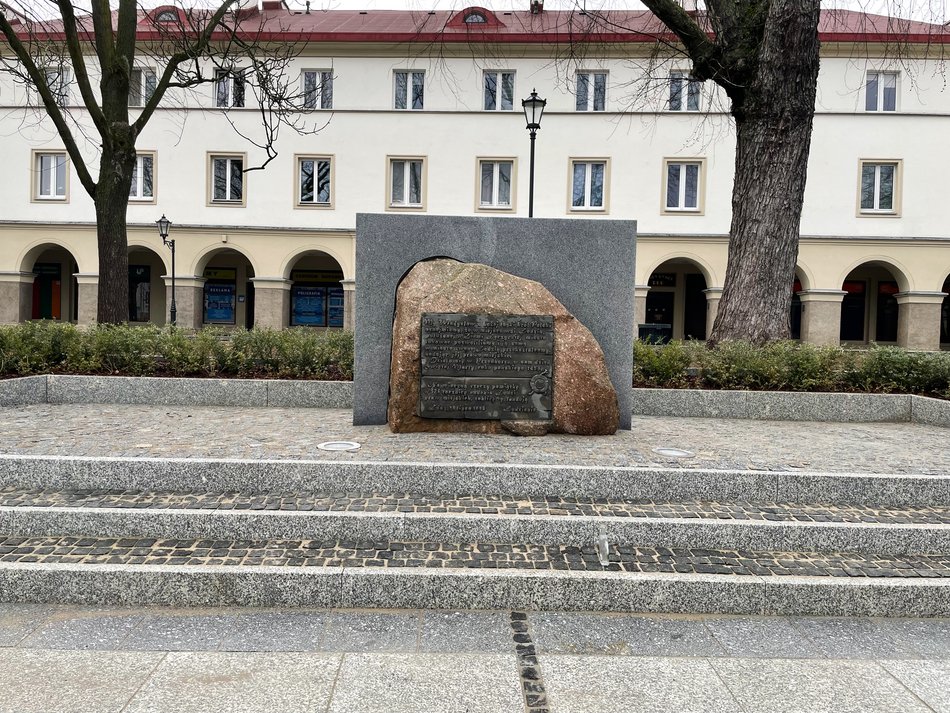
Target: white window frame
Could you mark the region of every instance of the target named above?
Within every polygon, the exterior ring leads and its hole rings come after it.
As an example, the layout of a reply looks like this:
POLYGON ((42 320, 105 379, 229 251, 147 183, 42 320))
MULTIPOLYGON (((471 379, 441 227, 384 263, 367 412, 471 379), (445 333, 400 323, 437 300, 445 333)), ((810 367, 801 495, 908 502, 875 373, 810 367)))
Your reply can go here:
POLYGON ((890 113, 899 111, 899 103, 900 73, 896 71, 870 70, 866 73, 865 90, 865 111, 869 113, 890 113), (890 109, 885 108, 885 77, 894 79, 894 106, 890 109), (876 87, 872 94, 871 83, 872 75, 875 79, 876 87))
POLYGON ((858 217, 900 217, 901 213, 902 183, 902 159, 860 159, 858 170, 857 213, 858 217), (892 208, 879 208, 881 195, 881 174, 880 167, 889 166, 893 167, 892 208), (874 166, 874 192, 873 197, 874 207, 870 208, 863 207, 862 202, 864 168, 874 166))
POLYGON ((31 157, 32 163, 32 173, 34 177, 32 189, 33 202, 57 202, 66 203, 69 199, 69 160, 67 152, 60 150, 34 150, 31 157), (45 158, 55 162, 59 158, 60 163, 50 163, 50 169, 51 173, 49 182, 50 192, 45 194, 42 192, 43 176, 42 164, 45 158), (63 172, 62 179, 63 193, 57 190, 56 169, 61 167, 63 172))
POLYGON ((215 108, 223 109, 244 108, 246 101, 247 84, 245 74, 246 69, 238 68, 228 69, 216 68, 214 74, 214 81, 212 85, 214 94, 213 101, 215 108), (239 98, 235 91, 237 77, 241 78, 241 90, 239 98), (224 86, 223 103, 221 90, 224 86), (235 102, 239 99, 239 103, 235 102))
POLYGON ((662 213, 668 215, 703 215, 705 202, 706 159, 701 157, 673 157, 664 159, 663 167, 661 199, 662 213), (686 166, 697 166, 696 206, 686 206, 686 166), (673 206, 668 205, 668 190, 669 174, 671 166, 679 166, 679 187, 677 205, 673 206))
POLYGON ((415 70, 401 69, 393 71, 393 109, 400 111, 420 111, 425 109, 425 72, 422 70, 415 70), (414 106, 414 87, 417 76, 421 78, 422 97, 419 108, 414 106), (401 93, 398 84, 398 78, 401 74, 406 76, 406 81, 405 94, 401 93), (398 106, 401 99, 404 106, 398 106))
POLYGON ((386 209, 396 211, 424 211, 426 207, 427 189, 427 160, 425 156, 397 156, 387 156, 386 165, 386 209), (414 161, 421 163, 420 172, 419 202, 410 202, 411 196, 411 165, 414 161), (393 194, 394 187, 393 180, 395 165, 398 161, 403 163, 402 172, 403 190, 401 199, 396 200, 393 194))
POLYGON ((495 213, 502 212, 514 212, 516 208, 517 162, 514 157, 479 157, 476 161, 476 179, 475 210, 495 213), (510 164, 509 183, 509 203, 505 204, 498 202, 500 182, 499 178, 501 170, 499 165, 504 163, 510 164), (491 203, 482 203, 482 171, 484 165, 492 165, 492 190, 491 203))
POLYGON ((139 203, 155 203, 157 191, 156 154, 153 150, 137 152, 135 169, 133 175, 133 180, 130 190, 129 198, 130 202, 139 203), (151 168, 151 196, 142 196, 144 188, 144 174, 143 167, 146 161, 150 162, 151 168))
POLYGON ((690 79, 688 70, 671 70, 669 78, 669 94, 667 98, 667 110, 673 112, 697 112, 701 110, 702 98, 702 82, 695 81, 690 79), (680 108, 673 108, 674 83, 679 85, 680 108), (691 100, 695 100, 695 106, 690 106, 691 100))
POLYGON ((144 107, 154 92, 157 82, 157 72, 154 67, 144 66, 134 66, 130 80, 129 107, 144 107), (137 92, 138 96, 136 102, 132 92, 137 92), (138 83, 135 82, 136 73, 138 73, 138 83), (150 77, 151 82, 147 81, 150 77))
POLYGON ((208 205, 242 207, 246 205, 247 195, 247 185, 245 169, 247 165, 246 154, 241 153, 209 152, 207 164, 208 168, 208 205), (226 183, 228 198, 215 198, 215 161, 226 161, 226 173, 227 179, 226 183), (241 161, 241 195, 239 199, 230 197, 235 161, 241 161))
POLYGON ((296 208, 317 209, 330 209, 334 208, 335 190, 334 172, 335 166, 334 155, 296 154, 295 159, 294 204, 296 208), (309 160, 315 163, 314 170, 316 174, 318 162, 328 162, 329 197, 328 201, 317 201, 318 194, 315 175, 314 179, 315 183, 313 193, 313 200, 307 201, 302 200, 302 163, 309 160))
POLYGON ((44 77, 56 104, 61 108, 67 108, 70 98, 69 87, 71 80, 70 67, 63 65, 47 66, 43 68, 44 77))
POLYGON ((568 212, 577 212, 590 213, 594 212, 607 213, 609 208, 609 181, 610 159, 603 157, 573 157, 569 159, 567 204, 568 212), (574 188, 575 166, 585 165, 584 192, 583 205, 579 206, 574 205, 574 188), (602 165, 602 205, 596 206, 591 205, 592 195, 594 184, 594 165, 602 165))
POLYGON ((607 101, 608 73, 606 70, 581 70, 576 73, 575 78, 575 111, 601 112, 606 111, 607 101), (603 104, 600 108, 596 108, 596 91, 597 77, 603 77, 603 104), (580 87, 582 83, 586 83, 587 89, 587 95, 584 106, 580 106, 580 87), (583 81, 581 77, 587 77, 583 81))
POLYGON ((482 85, 482 107, 484 111, 514 111, 516 102, 515 100, 516 86, 515 88, 516 74, 514 70, 487 70, 483 72, 482 85), (507 75, 511 77, 511 104, 508 108, 503 107, 503 95, 504 77, 507 75), (490 107, 486 106, 488 102, 488 85, 490 77, 494 77, 495 87, 494 107, 490 107))
POLYGON ((302 103, 305 108, 315 110, 328 110, 333 108, 333 83, 334 79, 332 69, 303 69, 301 73, 301 85, 302 103), (314 89, 312 95, 308 93, 307 84, 307 75, 314 75, 314 89))

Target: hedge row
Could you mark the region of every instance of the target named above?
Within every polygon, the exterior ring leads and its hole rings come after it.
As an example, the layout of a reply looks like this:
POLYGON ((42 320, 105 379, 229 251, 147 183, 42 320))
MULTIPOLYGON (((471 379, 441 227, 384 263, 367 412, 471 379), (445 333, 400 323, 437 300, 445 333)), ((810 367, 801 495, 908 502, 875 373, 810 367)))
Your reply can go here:
POLYGON ((910 352, 900 348, 875 346, 868 350, 846 350, 836 347, 823 347, 787 341, 756 347, 744 342, 723 342, 714 349, 707 349, 703 342, 673 342, 660 347, 637 341, 634 348, 634 386, 650 387, 806 391, 831 391, 914 394, 950 398, 950 352, 910 352))
POLYGON ((136 326, 102 326, 80 329, 70 324, 38 321, 0 328, 0 376, 19 376, 50 373, 73 374, 104 374, 173 376, 318 379, 325 380, 351 380, 353 373, 353 335, 346 332, 319 332, 303 329, 273 330, 262 329, 227 331, 217 328, 207 328, 192 334, 174 327, 136 326))

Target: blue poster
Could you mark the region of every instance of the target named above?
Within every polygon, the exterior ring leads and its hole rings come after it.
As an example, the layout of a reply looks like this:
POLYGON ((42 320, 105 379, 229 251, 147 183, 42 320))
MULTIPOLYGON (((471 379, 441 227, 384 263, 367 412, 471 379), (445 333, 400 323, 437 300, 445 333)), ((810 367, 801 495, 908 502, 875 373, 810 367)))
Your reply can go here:
POLYGON ((235 299, 236 287, 234 283, 206 283, 204 292, 205 306, 204 322, 215 324, 235 324, 235 299))
POLYGON ((344 291, 342 287, 330 287, 328 290, 328 297, 329 327, 344 327, 344 291))
POLYGON ((291 324, 297 326, 326 326, 326 287, 295 285, 292 290, 292 305, 291 324))

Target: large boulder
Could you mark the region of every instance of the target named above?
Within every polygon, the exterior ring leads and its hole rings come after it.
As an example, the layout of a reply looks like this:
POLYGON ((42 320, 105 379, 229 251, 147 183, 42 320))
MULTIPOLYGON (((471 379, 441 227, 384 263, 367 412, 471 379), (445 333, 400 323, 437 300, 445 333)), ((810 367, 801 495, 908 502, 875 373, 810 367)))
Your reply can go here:
POLYGON ((397 291, 393 335, 388 421, 393 432, 461 432, 500 433, 506 430, 516 433, 536 435, 542 431, 583 435, 605 435, 615 433, 620 423, 617 396, 608 374, 603 352, 589 330, 568 312, 564 306, 540 283, 515 276, 481 264, 469 264, 447 259, 437 259, 416 264, 401 282, 397 291), (502 315, 550 315, 554 317, 554 356, 552 420, 543 428, 537 423, 522 421, 506 424, 497 420, 427 419, 417 416, 420 388, 420 347, 421 317, 423 313, 464 313, 502 315))

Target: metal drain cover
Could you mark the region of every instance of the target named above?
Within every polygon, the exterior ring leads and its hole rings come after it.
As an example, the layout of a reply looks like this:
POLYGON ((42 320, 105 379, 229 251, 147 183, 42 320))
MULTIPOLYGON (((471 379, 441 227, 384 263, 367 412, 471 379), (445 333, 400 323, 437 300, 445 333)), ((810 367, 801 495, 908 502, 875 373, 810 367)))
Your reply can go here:
POLYGON ((318 444, 317 448, 326 451, 350 451, 357 450, 362 446, 358 443, 353 441, 330 441, 318 444))
POLYGON ((666 457, 679 458, 686 458, 695 456, 692 452, 681 449, 669 447, 659 447, 653 449, 653 452, 666 457))

